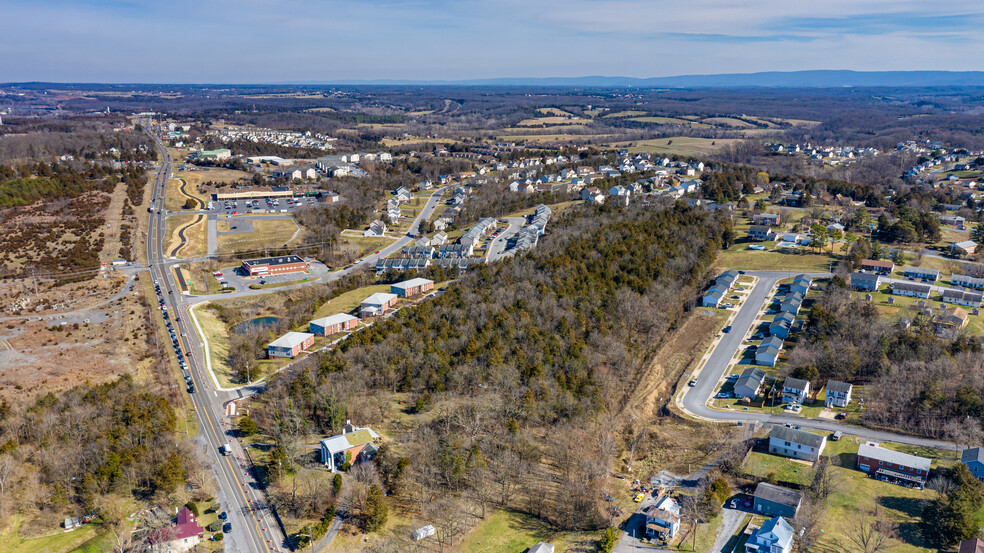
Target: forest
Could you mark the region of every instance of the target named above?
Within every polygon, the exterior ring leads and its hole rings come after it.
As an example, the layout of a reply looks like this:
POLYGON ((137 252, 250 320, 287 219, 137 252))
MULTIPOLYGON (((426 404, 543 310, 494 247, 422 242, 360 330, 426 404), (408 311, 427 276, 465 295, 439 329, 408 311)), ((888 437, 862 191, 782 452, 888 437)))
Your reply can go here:
MULTIPOLYGON (((300 443, 312 436, 334 434, 346 420, 379 421, 394 393, 409 394, 412 411, 431 415, 381 452, 377 480, 411 515, 426 515, 460 500, 481 509, 502 507, 520 509, 564 529, 598 528, 603 522, 600 482, 610 472, 618 441, 614 423, 647 358, 690 307, 728 227, 714 216, 681 204, 666 208, 634 206, 621 210, 605 206, 569 210, 559 217, 536 251, 500 264, 483 266, 460 276, 446 293, 351 336, 336 350, 312 358, 307 367, 274 378, 252 412, 261 431, 275 442, 272 473, 297 461, 300 443)), ((304 496, 283 496, 281 506, 289 513, 312 508, 304 496)))

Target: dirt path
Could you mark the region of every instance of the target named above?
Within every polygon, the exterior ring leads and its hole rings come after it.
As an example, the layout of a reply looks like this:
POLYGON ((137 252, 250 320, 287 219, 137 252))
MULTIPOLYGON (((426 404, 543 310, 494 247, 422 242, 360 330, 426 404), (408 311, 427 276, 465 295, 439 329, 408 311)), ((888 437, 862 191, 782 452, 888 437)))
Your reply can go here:
POLYGON ((126 196, 126 185, 121 181, 116 186, 110 196, 110 202, 105 213, 105 217, 106 225, 103 230, 104 236, 104 245, 99 255, 99 259, 104 262, 108 262, 118 258, 121 245, 120 235, 122 222, 124 222, 123 207, 126 196))

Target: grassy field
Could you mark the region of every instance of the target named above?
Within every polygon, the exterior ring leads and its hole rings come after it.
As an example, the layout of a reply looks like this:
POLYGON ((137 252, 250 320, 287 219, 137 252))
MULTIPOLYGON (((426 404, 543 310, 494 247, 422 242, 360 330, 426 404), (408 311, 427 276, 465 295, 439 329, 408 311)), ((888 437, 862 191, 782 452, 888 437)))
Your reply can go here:
POLYGON ((701 122, 717 126, 723 126, 737 128, 751 128, 755 126, 740 119, 724 117, 717 117, 704 119, 701 122))
POLYGON ((195 307, 193 311, 203 334, 208 343, 210 360, 212 371, 222 386, 227 387, 231 385, 232 381, 231 367, 229 363, 229 341, 228 332, 225 326, 213 313, 201 307, 195 307))
POLYGON ((626 148, 632 153, 650 152, 664 154, 690 155, 714 153, 735 142, 740 139, 713 139, 689 137, 675 137, 671 138, 665 138, 627 142, 618 142, 607 144, 613 148, 626 148))
POLYGON ((687 125, 696 128, 706 128, 710 126, 703 123, 691 121, 684 119, 670 117, 650 116, 644 117, 633 117, 629 120, 646 123, 665 124, 678 124, 687 125))
POLYGON ((362 301, 374 293, 383 292, 389 292, 390 288, 388 284, 381 284, 361 288, 344 293, 334 298, 320 307, 311 319, 315 319, 338 313, 351 313, 359 306, 362 301))
POLYGON ((580 119, 573 119, 569 117, 559 116, 545 116, 543 117, 533 118, 520 121, 517 125, 517 127, 533 127, 546 126, 569 125, 583 125, 587 124, 588 120, 580 119))
POLYGON ((193 214, 175 214, 167 217, 166 226, 165 251, 167 255, 194 257, 205 255, 207 247, 207 221, 204 216, 193 214), (178 232, 184 228, 185 245, 172 254, 172 249, 180 243, 178 232), (195 220, 201 218, 197 223, 192 224, 195 220))
POLYGON ((219 252, 231 252, 281 246, 289 242, 299 228, 293 219, 278 218, 274 219, 266 218, 244 218, 252 223, 253 228, 252 232, 221 235, 216 239, 219 252))
MULTIPOLYGON (((525 141, 532 142, 564 142, 574 140, 604 140, 612 138, 612 135, 606 134, 580 134, 576 135, 564 134, 505 134, 496 136, 497 140, 515 142, 521 142, 525 141)), ((555 127, 550 129, 556 131, 562 129, 561 127, 555 127)))
MULTIPOLYGON (((164 206, 169 211, 181 210, 186 200, 190 197, 197 200, 203 205, 210 199, 205 194, 200 194, 197 190, 198 185, 211 181, 219 183, 231 183, 244 178, 251 178, 250 174, 245 172, 221 168, 195 168, 195 170, 174 172, 172 179, 167 183, 164 206), (186 182, 183 194, 180 189, 182 181, 186 182)), ((172 150, 172 159, 182 159, 184 155, 175 155, 172 150)))
POLYGON ((538 108, 537 111, 542 114, 552 116, 560 116, 562 117, 573 116, 573 114, 558 108, 550 107, 545 107, 543 108, 538 108))
MULTIPOLYGON (((581 201, 577 200, 563 202, 555 204, 548 204, 548 207, 552 210, 553 216, 556 216, 575 205, 582 203, 581 201)), ((534 208, 523 209, 503 216, 499 219, 503 219, 507 217, 521 217, 530 215, 534 212, 534 208)))
POLYGON ((268 289, 284 287, 293 285, 308 281, 314 281, 319 279, 319 277, 312 277, 284 282, 278 282, 263 284, 250 284, 248 288, 255 290, 268 289))
MULTIPOLYGON (((919 309, 917 302, 922 301, 926 302, 925 306, 936 311, 941 303, 939 295, 933 291, 928 301, 913 297, 892 295, 887 286, 882 286, 878 291, 872 293, 872 302, 878 311, 888 316, 897 316, 904 312, 909 312, 908 316, 910 319, 916 315, 919 309), (895 303, 889 304, 889 298, 895 303)), ((966 329, 969 334, 979 336, 984 334, 984 316, 972 314, 972 308, 961 307, 969 313, 968 324, 966 329)), ((852 297, 864 297, 866 292, 852 292, 852 297)), ((956 304, 947 304, 948 308, 956 304)))
POLYGON ((579 540, 571 535, 559 533, 543 521, 515 511, 496 511, 466 535, 457 550, 461 553, 521 553, 541 540, 554 544, 557 552, 561 553, 572 549, 576 542, 590 543, 596 540, 598 536, 586 536, 582 534, 579 540))
MULTIPOLYGON (((101 526, 95 523, 84 525, 79 529, 69 532, 64 532, 59 528, 52 528, 50 534, 40 537, 26 538, 21 536, 20 531, 22 520, 19 515, 15 515, 12 519, 5 530, 0 534, 0 551, 7 553, 35 553, 40 552, 65 553, 77 550, 90 542, 101 542, 106 541, 108 532, 100 533, 101 526)), ((93 549, 100 552, 105 549, 93 549)))
POLYGON ((637 117, 646 115, 646 111, 633 111, 624 111, 611 113, 603 116, 603 118, 626 117, 637 117))
POLYGON ((359 257, 361 257, 371 252, 377 251, 393 243, 392 239, 377 237, 362 237, 346 236, 344 235, 339 238, 341 242, 354 246, 359 257))
POLYGON ((716 262, 718 266, 730 269, 771 271, 810 272, 828 272, 831 261, 839 262, 839 256, 832 257, 827 254, 816 254, 805 248, 788 253, 777 251, 759 251, 747 249, 747 244, 740 243, 727 250, 720 252, 716 262))

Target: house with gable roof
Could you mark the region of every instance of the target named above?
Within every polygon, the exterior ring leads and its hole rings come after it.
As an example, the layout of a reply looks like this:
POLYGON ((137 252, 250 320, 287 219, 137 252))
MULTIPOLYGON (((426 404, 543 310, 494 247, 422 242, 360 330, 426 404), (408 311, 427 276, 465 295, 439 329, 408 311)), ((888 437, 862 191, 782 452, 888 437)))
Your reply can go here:
POLYGON ((321 461, 327 467, 330 472, 334 472, 348 462, 353 465, 373 459, 378 451, 376 444, 379 439, 379 435, 369 427, 357 427, 347 420, 341 434, 320 440, 321 461))

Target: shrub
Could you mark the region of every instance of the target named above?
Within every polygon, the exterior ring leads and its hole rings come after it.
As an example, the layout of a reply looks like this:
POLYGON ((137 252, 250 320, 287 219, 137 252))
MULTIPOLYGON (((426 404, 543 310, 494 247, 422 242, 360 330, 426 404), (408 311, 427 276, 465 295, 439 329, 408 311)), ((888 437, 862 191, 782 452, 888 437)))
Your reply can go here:
POLYGON ((196 502, 189 501, 185 506, 194 514, 196 518, 201 516, 200 515, 200 510, 196 502))
POLYGON ((614 548, 618 541, 619 533, 614 527, 608 527, 606 530, 599 543, 599 550, 603 553, 610 553, 614 548))

